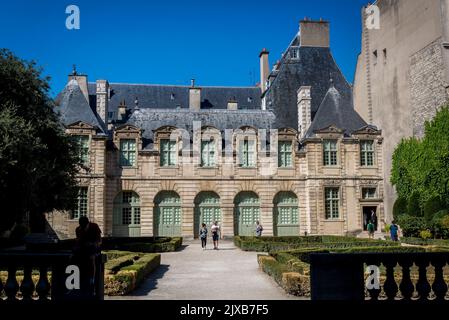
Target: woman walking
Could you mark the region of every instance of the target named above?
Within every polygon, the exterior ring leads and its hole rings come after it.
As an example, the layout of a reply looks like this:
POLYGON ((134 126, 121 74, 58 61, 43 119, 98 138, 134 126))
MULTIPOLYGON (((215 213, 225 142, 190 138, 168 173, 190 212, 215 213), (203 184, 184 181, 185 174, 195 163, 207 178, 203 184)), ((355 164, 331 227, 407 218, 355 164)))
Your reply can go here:
POLYGON ((206 227, 206 224, 202 223, 202 226, 199 232, 199 236, 201 240, 202 249, 205 250, 206 250, 206 246, 207 238, 208 231, 206 227))
POLYGON ((220 228, 216 220, 212 225, 211 230, 214 246, 214 250, 218 250, 218 244, 219 234, 220 228))

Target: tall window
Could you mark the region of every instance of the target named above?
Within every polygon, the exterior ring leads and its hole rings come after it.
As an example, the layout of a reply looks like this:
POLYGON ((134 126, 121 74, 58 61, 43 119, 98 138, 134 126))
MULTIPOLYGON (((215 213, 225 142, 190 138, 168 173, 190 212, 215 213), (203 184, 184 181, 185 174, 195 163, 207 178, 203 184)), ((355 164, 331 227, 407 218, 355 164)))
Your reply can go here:
POLYGON ((374 142, 371 140, 367 140, 365 141, 361 141, 360 146, 361 153, 360 156, 361 162, 361 166, 373 166, 374 164, 374 142))
POLYGON ((239 165, 242 167, 255 167, 255 149, 256 141, 254 140, 245 139, 245 140, 240 141, 239 152, 239 165))
POLYGON ((87 216, 88 212, 87 213, 88 207, 88 188, 86 187, 81 187, 79 188, 78 189, 78 194, 76 202, 76 206, 74 210, 72 212, 71 218, 74 219, 78 219, 83 216, 87 216))
POLYGON ((376 188, 362 188, 362 199, 369 199, 376 198, 376 188))
POLYGON ((333 140, 327 140, 323 142, 323 162, 324 166, 333 166, 337 165, 337 141, 333 140))
POLYGON ((215 166, 216 163, 215 158, 215 142, 212 140, 203 140, 205 141, 201 141, 201 166, 206 167, 211 167, 215 166))
POLYGON ((279 141, 278 144, 278 167, 292 167, 292 142, 290 141, 279 141))
POLYGON ((160 165, 163 166, 172 166, 176 165, 176 141, 171 140, 167 139, 161 139, 160 142, 160 165))
POLYGON ((120 140, 120 165, 123 166, 135 166, 136 164, 136 140, 134 139, 124 139, 120 140))
POLYGON ((339 188, 325 188, 325 215, 326 219, 338 219, 339 217, 339 188))
POLYGON ((77 144, 78 146, 78 154, 80 159, 85 166, 89 163, 89 136, 85 135, 76 135, 72 137, 77 144))

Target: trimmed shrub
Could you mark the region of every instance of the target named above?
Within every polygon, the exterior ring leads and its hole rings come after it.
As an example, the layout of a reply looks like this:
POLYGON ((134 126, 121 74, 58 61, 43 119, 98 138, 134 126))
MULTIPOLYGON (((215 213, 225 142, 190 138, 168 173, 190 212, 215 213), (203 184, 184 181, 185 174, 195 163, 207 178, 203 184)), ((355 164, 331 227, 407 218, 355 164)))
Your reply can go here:
POLYGON ((133 264, 136 259, 137 261, 140 257, 134 253, 123 256, 115 258, 116 259, 108 260, 105 264, 105 270, 106 270, 111 273, 115 274, 116 273, 121 269, 125 267, 133 264))
POLYGON ((432 237, 432 232, 431 234, 430 230, 423 230, 421 231, 420 232, 420 237, 423 239, 428 239, 432 237))
POLYGON ((395 202, 393 206, 393 215, 394 219, 396 219, 400 216, 404 214, 407 214, 407 199, 400 197, 398 197, 395 202))
POLYGON ((436 196, 431 198, 425 202, 423 210, 426 221, 431 221, 435 214, 439 212, 444 209, 444 204, 439 196, 436 196))
POLYGON ((413 216, 417 217, 421 217, 423 215, 422 212, 420 204, 420 197, 418 192, 413 192, 408 200, 407 207, 407 214, 413 216))
MULTIPOLYGON (((125 295, 137 288, 145 278, 147 276, 160 265, 160 254, 155 253, 151 254, 137 254, 138 259, 133 260, 133 264, 124 266, 114 274, 105 274, 105 294, 112 296, 121 295, 125 295)), ((132 255, 128 255, 116 258, 117 261, 127 260, 125 258, 132 255)), ((135 252, 133 256, 136 256, 135 252)))
POLYGON ((287 272, 282 274, 282 286, 287 293, 298 296, 310 296, 310 277, 300 274, 296 272, 287 272))
POLYGON ((102 247, 106 250, 121 250, 133 252, 142 252, 146 253, 163 252, 169 252, 176 251, 182 244, 182 237, 175 237, 171 238, 167 237, 159 238, 155 238, 154 241, 150 237, 142 238, 136 237, 138 238, 105 238, 102 247))

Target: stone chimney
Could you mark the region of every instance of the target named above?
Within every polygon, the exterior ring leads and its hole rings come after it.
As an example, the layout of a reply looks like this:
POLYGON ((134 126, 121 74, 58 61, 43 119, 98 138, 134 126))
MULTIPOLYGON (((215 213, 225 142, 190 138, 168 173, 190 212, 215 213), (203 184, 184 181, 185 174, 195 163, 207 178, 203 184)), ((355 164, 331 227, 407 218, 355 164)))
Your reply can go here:
POLYGON ((68 75, 68 81, 75 80, 76 80, 81 90, 87 101, 88 102, 89 102, 88 83, 87 75, 77 73, 76 67, 74 64, 72 73, 68 75))
POLYGON ((330 47, 329 26, 329 22, 321 19, 318 21, 313 21, 306 18, 300 21, 299 38, 301 47, 330 47))
POLYGON ((107 80, 97 80, 96 83, 96 108, 97 113, 106 125, 108 122, 108 114, 109 92, 109 84, 107 80))
POLYGON ((118 107, 117 115, 117 119, 118 121, 122 121, 125 120, 126 116, 127 109, 126 104, 124 99, 123 101, 121 101, 118 107))
POLYGON ((311 122, 311 86, 303 86, 299 88, 297 94, 297 98, 298 120, 298 130, 300 139, 302 139, 310 126, 311 122))
POLYGON ((192 79, 191 81, 191 85, 189 89, 189 109, 193 111, 199 111, 201 107, 201 88, 197 87, 195 87, 195 79, 192 79))
POLYGON ((262 93, 263 93, 267 90, 268 86, 267 87, 268 76, 270 72, 268 57, 269 53, 265 48, 260 52, 259 56, 260 60, 260 85, 262 93))
POLYGON ((233 98, 229 99, 227 105, 227 110, 238 110, 238 103, 235 98, 234 96, 233 98))

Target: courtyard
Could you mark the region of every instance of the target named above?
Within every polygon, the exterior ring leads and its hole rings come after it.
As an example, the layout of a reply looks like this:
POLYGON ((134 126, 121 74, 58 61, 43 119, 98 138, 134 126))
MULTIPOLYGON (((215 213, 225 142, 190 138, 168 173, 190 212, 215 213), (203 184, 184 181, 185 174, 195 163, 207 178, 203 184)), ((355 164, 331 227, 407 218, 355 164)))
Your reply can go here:
POLYGON ((257 260, 257 253, 243 251, 236 247, 232 241, 220 241, 219 250, 213 250, 213 245, 209 243, 207 250, 203 251, 198 241, 185 241, 183 247, 175 252, 161 253, 161 266, 147 278, 138 289, 126 296, 114 297, 104 297, 108 299, 117 299, 144 300, 148 299, 173 300, 273 300, 297 300, 302 298, 286 294, 284 290, 278 286, 274 280, 259 268, 257 260))

